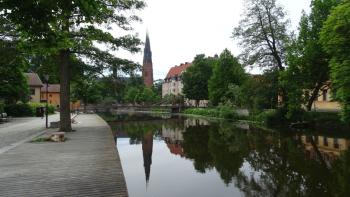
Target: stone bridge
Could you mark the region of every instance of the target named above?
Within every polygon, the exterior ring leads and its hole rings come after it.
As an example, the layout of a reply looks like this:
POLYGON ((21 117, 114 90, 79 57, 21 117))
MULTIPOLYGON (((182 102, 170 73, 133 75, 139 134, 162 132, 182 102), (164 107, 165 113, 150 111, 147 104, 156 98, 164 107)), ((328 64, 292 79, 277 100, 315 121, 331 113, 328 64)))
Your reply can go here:
POLYGON ((125 111, 150 111, 158 109, 161 110, 168 111, 172 113, 179 113, 183 111, 184 109, 188 108, 187 106, 179 105, 141 105, 115 104, 112 104, 108 105, 88 105, 84 108, 85 107, 82 107, 78 110, 82 111, 87 110, 85 111, 92 112, 107 112, 112 110, 125 111))

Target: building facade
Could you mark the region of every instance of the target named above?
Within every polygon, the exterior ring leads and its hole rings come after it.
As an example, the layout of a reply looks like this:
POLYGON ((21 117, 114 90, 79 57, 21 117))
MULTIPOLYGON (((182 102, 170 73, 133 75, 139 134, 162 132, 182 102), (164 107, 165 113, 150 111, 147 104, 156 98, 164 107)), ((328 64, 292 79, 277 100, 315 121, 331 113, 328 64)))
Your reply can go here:
POLYGON ((329 82, 328 82, 320 89, 318 98, 314 101, 312 108, 315 111, 339 111, 341 110, 341 106, 339 102, 335 101, 332 97, 331 83, 329 82))
MULTIPOLYGON (((186 69, 192 65, 191 63, 187 62, 183 63, 178 66, 171 67, 162 85, 162 96, 163 98, 168 95, 173 95, 177 96, 179 95, 183 95, 183 74, 186 70, 186 69)), ((185 98, 185 105, 188 106, 195 106, 196 104, 195 100, 190 100, 185 98)), ((208 106, 208 100, 202 100, 199 102, 199 106, 204 107, 208 106)))
POLYGON ((58 108, 59 108, 60 102, 60 85, 58 84, 49 84, 48 88, 47 89, 47 93, 46 95, 46 84, 44 84, 44 85, 41 89, 41 102, 46 102, 47 99, 46 96, 47 95, 48 95, 48 103, 53 105, 58 108))
POLYGON ((143 65, 142 74, 144 85, 148 87, 152 87, 153 85, 153 69, 152 56, 152 52, 151 50, 149 36, 147 32, 146 37, 146 39, 144 51, 143 65))
POLYGON ((32 102, 40 102, 41 100, 41 89, 43 86, 43 84, 38 74, 34 73, 24 73, 25 77, 26 75, 28 85, 29 87, 30 92, 30 96, 29 101, 32 102))
POLYGON ((183 94, 182 90, 183 88, 183 84, 182 75, 189 66, 192 64, 187 62, 178 66, 175 66, 171 68, 170 69, 165 79, 164 78, 164 82, 162 85, 162 97, 164 97, 167 95, 181 95, 183 94))

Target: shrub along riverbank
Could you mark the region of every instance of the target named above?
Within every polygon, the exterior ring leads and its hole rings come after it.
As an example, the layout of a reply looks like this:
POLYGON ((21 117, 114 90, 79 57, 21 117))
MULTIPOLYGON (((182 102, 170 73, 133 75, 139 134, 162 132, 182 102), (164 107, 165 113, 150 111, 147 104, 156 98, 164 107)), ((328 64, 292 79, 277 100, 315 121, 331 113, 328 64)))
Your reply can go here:
POLYGON ((286 115, 282 109, 274 109, 257 112, 251 112, 248 117, 239 116, 236 112, 235 108, 230 106, 221 105, 221 106, 209 108, 190 108, 185 110, 182 114, 196 115, 219 118, 235 120, 245 120, 249 121, 269 127, 287 127, 291 125, 291 123, 302 122, 307 123, 310 127, 321 128, 321 127, 328 128, 332 128, 336 129, 341 128, 347 128, 350 126, 345 124, 341 121, 340 114, 336 112, 309 112, 301 111, 298 118, 287 118, 286 115))
MULTIPOLYGON (((44 103, 20 103, 16 104, 4 105, 4 110, 9 116, 18 117, 25 117, 36 116, 36 108, 40 107, 44 107, 47 105, 44 103)), ((49 114, 53 114, 55 110, 55 108, 54 106, 49 104, 48 107, 48 112, 49 114)))
POLYGON ((223 118, 226 119, 238 119, 239 117, 234 108, 230 106, 220 105, 218 107, 212 108, 193 108, 185 109, 183 113, 185 114, 198 115, 209 117, 223 118))
POLYGON ((311 112, 301 111, 297 117, 291 117, 287 118, 286 113, 281 109, 273 109, 260 112, 251 113, 248 120, 262 124, 269 127, 275 127, 288 126, 292 123, 305 123, 309 126, 317 128, 335 128, 333 129, 342 128, 347 128, 350 126, 345 123, 341 121, 340 113, 336 112, 317 112, 313 111, 311 112))

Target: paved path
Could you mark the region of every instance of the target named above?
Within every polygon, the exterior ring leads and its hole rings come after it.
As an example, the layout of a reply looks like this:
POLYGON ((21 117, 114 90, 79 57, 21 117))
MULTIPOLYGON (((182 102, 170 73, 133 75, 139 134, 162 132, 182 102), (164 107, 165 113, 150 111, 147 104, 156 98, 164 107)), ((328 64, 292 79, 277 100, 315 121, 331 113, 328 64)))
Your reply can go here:
MULTIPOLYGON (((39 117, 29 117, 27 118, 14 118, 9 122, 2 124, 0 124, 0 153, 2 148, 5 148, 23 140, 29 137, 39 133, 45 130, 45 118, 43 119, 39 117)), ((59 117, 59 114, 49 115, 49 122, 54 121, 58 121, 59 117)))
POLYGON ((115 143, 109 126, 99 116, 92 114, 84 114, 77 117, 78 124, 72 125, 76 132, 66 134, 68 140, 63 143, 54 143, 50 142, 38 143, 33 143, 27 142, 15 148, 0 155, 0 196, 85 196, 127 196, 127 191, 124 177, 118 153, 115 147, 115 143))

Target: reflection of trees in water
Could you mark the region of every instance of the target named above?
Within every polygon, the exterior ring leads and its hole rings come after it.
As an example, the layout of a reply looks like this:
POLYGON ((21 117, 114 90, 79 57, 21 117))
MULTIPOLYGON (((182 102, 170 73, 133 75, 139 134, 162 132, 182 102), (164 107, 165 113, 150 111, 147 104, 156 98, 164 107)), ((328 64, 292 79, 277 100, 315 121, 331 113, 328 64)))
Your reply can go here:
POLYGON ((211 155, 209 153, 208 140, 209 142, 209 134, 207 131, 209 127, 210 126, 191 126, 186 129, 186 131, 183 135, 184 138, 183 147, 185 154, 186 158, 193 159, 194 165, 194 167, 198 172, 205 173, 207 169, 211 169, 213 166, 213 159, 211 155))
POLYGON ((193 160, 194 167, 198 172, 205 173, 207 170, 216 169, 225 184, 233 183, 244 192, 246 196, 350 196, 350 152, 345 152, 340 157, 340 159, 333 161, 331 169, 319 160, 310 159, 305 153, 305 145, 299 140, 289 134, 264 132, 256 129, 246 130, 236 128, 230 123, 221 122, 208 125, 192 125, 186 127, 185 122, 183 118, 170 118, 172 119, 155 120, 133 121, 116 125, 118 130, 123 131, 127 131, 131 143, 141 143, 143 138, 148 132, 152 132, 152 135, 161 138, 162 132, 162 127, 176 132, 183 132, 184 142, 177 144, 183 148, 183 155, 187 158, 193 160))
POLYGON ((235 128, 228 124, 220 124, 212 126, 210 130, 210 135, 208 144, 209 150, 209 154, 211 154, 213 158, 213 162, 216 169, 219 173, 223 181, 227 184, 231 183, 233 178, 238 174, 239 170, 243 163, 245 158, 249 152, 248 146, 248 139, 245 131, 235 128))
POLYGON ((318 161, 308 159, 304 153, 303 146, 296 140, 289 136, 282 136, 278 133, 269 133, 258 131, 246 131, 235 128, 230 124, 221 123, 209 126, 189 127, 184 134, 184 139, 183 146, 186 157, 194 160, 194 166, 196 170, 203 173, 210 169, 215 168, 218 172, 225 183, 228 184, 234 181, 235 185, 243 191, 248 196, 345 196, 349 194, 350 187, 350 153, 346 152, 339 160, 335 161, 333 168, 330 170, 324 165, 318 161), (251 173, 242 168, 244 161, 251 169, 251 173))

